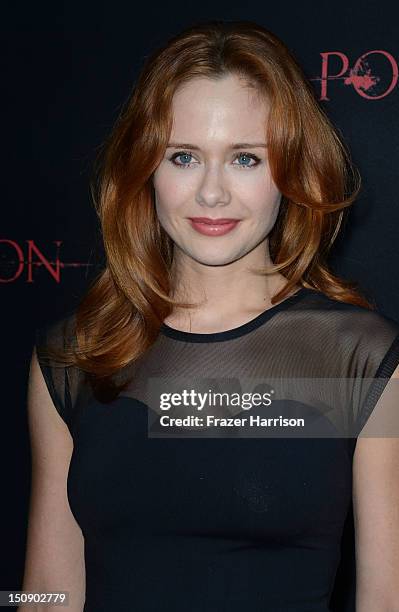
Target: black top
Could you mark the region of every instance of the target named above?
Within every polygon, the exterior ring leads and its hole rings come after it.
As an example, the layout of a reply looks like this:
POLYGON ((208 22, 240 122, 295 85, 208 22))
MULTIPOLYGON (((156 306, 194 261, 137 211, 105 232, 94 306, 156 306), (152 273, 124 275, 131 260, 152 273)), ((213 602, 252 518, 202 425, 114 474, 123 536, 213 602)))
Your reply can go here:
MULTIPOLYGON (((399 363, 399 324, 377 312, 332 300, 320 293, 305 288, 243 325, 220 333, 203 334, 178 331, 164 324, 156 341, 131 368, 132 382, 115 400, 107 404, 97 401, 81 371, 45 362, 41 351, 48 343, 71 342, 74 313, 35 331, 38 357, 51 397, 73 436, 74 446, 67 482, 69 504, 85 538, 86 612, 137 610, 141 612, 233 612, 238 611, 299 612, 354 611, 355 576, 343 572, 354 568, 354 534, 349 528, 346 545, 342 539, 352 521, 352 460, 358 434, 366 423, 386 383, 399 363), (253 379, 259 391, 280 379, 296 385, 297 380, 311 380, 311 393, 295 386, 295 399, 245 411, 245 415, 293 415, 310 406, 322 415, 303 434, 288 432, 288 428, 260 428, 255 436, 227 435, 222 429, 182 435, 159 426, 164 413, 153 402, 154 388, 178 376, 192 389, 192 380, 213 389, 240 389, 253 379), (329 423, 320 435, 310 435, 315 423, 329 423)), ((218 417, 243 416, 239 408, 219 409, 218 417)))

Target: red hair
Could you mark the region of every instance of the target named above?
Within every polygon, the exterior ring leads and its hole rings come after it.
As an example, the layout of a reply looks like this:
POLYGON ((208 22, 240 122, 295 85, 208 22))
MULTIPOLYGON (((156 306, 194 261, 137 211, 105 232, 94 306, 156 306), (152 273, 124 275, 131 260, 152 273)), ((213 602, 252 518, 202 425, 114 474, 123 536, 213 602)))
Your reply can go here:
POLYGON ((91 284, 76 311, 76 343, 64 352, 64 362, 75 365, 88 373, 98 389, 111 389, 113 374, 139 357, 156 339, 161 324, 175 306, 190 307, 172 300, 171 266, 173 255, 173 242, 161 226, 156 215, 151 177, 163 157, 170 135, 172 123, 172 98, 178 87, 192 78, 203 77, 216 80, 232 73, 242 78, 267 98, 270 109, 266 134, 271 175, 282 196, 278 218, 269 236, 270 254, 274 271, 281 271, 288 283, 272 299, 273 304, 283 300, 296 284, 322 292, 332 299, 369 308, 375 308, 358 291, 355 284, 340 278, 327 268, 326 257, 339 231, 348 208, 360 192, 361 179, 342 140, 319 104, 305 75, 286 45, 275 34, 249 21, 229 22, 213 21, 196 25, 171 38, 165 45, 146 59, 133 90, 102 149, 95 165, 95 179, 92 184, 93 199, 100 221, 106 256, 106 266, 91 284))

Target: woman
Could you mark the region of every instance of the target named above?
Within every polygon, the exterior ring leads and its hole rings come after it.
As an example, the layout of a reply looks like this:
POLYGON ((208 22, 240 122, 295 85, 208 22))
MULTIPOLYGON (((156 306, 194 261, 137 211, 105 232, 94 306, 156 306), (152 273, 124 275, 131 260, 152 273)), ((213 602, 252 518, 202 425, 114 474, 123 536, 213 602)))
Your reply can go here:
MULTIPOLYGON (((381 379, 399 378, 399 324, 379 314, 353 286, 328 270, 326 256, 361 185, 344 146, 319 106, 303 74, 287 47, 273 34, 250 22, 212 22, 197 25, 179 34, 147 60, 133 92, 103 152, 97 204, 108 263, 75 312, 38 331, 31 366, 28 405, 33 461, 33 478, 24 590, 69 590, 69 609, 91 612, 131 610, 259 611, 317 611, 355 609, 354 602, 332 600, 344 526, 353 504, 356 533, 356 612, 397 610, 399 528, 398 439, 359 437, 384 390, 381 379), (194 425, 180 435, 162 435, 159 410, 153 415, 149 392, 178 374, 189 386, 194 378, 221 389, 226 380, 241 384, 242 379, 340 380, 346 383, 326 399, 317 385, 317 406, 333 408, 330 422, 341 435, 292 435, 276 427, 271 434, 257 436, 210 434, 192 436, 194 425), (343 434, 342 421, 352 424, 343 434)), ((307 400, 285 404, 283 411, 307 407, 307 400)))

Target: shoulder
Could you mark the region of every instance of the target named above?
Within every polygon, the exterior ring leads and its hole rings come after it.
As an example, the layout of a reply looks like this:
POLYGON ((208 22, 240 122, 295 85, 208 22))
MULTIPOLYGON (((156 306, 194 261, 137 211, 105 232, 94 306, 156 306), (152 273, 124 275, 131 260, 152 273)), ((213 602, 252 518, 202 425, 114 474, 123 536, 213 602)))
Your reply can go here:
POLYGON ((63 350, 71 347, 76 340, 75 330, 76 314, 74 310, 54 320, 40 325, 35 328, 35 344, 37 359, 52 400, 58 412, 71 430, 79 401, 83 394, 87 395, 87 387, 85 373, 75 365, 66 362, 63 358, 63 350))
POLYGON ((385 315, 377 309, 371 309, 350 303, 333 299, 321 292, 310 290, 305 294, 305 306, 311 310, 322 312, 326 314, 330 313, 336 317, 337 321, 344 323, 348 321, 357 326, 368 325, 392 328, 393 327, 399 331, 399 322, 385 315))
POLYGON ((320 292, 308 291, 302 305, 305 314, 308 318, 308 325, 314 346, 320 346, 322 351, 337 363, 345 376, 354 376, 373 377, 377 375, 390 377, 399 363, 399 323, 375 309, 371 309, 333 299, 320 292))
POLYGON ((319 319, 327 324, 331 324, 337 333, 344 334, 349 338, 354 337, 367 339, 378 345, 380 342, 384 347, 388 341, 392 341, 399 333, 399 322, 385 315, 377 309, 370 309, 353 304, 336 300, 331 298, 320 292, 311 291, 307 296, 306 306, 315 316, 319 315, 319 319))

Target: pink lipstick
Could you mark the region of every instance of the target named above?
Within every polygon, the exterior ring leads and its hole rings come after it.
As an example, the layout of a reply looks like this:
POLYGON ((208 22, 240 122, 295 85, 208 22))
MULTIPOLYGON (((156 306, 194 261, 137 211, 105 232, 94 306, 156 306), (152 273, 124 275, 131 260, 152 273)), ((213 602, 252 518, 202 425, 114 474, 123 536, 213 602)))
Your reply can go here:
POLYGON ((193 228, 200 233, 209 236, 217 236, 224 235, 233 230, 237 226, 240 221, 239 219, 225 218, 212 219, 207 217, 196 217, 194 218, 189 218, 190 221, 193 228))

